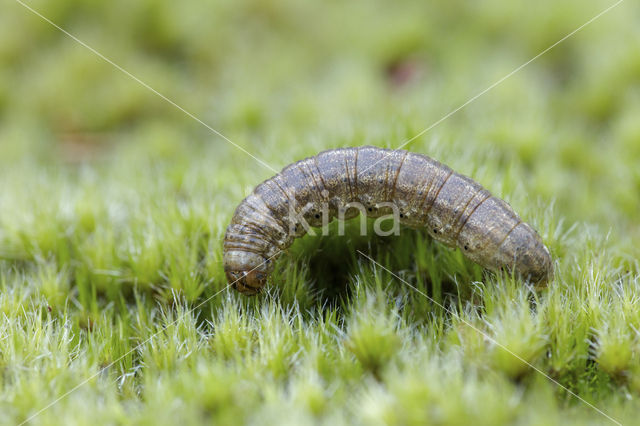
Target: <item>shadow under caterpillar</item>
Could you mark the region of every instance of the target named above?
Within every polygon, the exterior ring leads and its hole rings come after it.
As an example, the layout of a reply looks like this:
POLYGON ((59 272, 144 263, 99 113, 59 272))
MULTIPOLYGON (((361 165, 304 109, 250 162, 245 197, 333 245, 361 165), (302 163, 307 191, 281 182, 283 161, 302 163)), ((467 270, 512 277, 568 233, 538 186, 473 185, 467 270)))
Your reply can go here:
POLYGON ((242 294, 256 294, 265 285, 277 256, 292 244, 294 239, 312 231, 309 227, 321 227, 335 218, 348 220, 362 213, 370 217, 394 216, 401 224, 416 228, 424 227, 433 238, 449 246, 458 246, 467 257, 486 268, 495 270, 504 269, 513 271, 527 281, 537 285, 545 284, 553 275, 552 259, 548 250, 535 230, 521 220, 507 203, 496 197, 473 180, 424 155, 401 150, 392 150, 369 146, 328 150, 285 167, 282 172, 260 184, 238 206, 226 231, 223 246, 223 261, 227 279, 242 294))

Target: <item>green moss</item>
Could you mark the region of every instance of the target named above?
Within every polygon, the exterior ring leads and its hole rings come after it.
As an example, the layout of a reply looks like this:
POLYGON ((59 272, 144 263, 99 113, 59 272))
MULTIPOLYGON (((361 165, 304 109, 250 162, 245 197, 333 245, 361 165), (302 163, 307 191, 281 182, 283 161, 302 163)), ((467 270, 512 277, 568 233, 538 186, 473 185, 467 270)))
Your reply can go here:
MULTIPOLYGON (((637 4, 625 2, 413 142, 408 148, 431 156, 478 180, 537 228, 556 260, 556 277, 547 289, 536 292, 509 276, 491 274, 417 230, 403 229, 399 237, 358 236, 358 223, 349 224, 343 237, 333 225, 328 236, 300 238, 277 264, 267 293, 249 299, 226 289, 220 240, 237 203, 272 172, 15 3, 0 18, 0 424, 17 424, 58 399, 35 418, 32 424, 199 424, 203 423, 334 424, 508 424, 609 423, 608 419, 530 367, 523 360, 623 424, 636 422, 640 411, 640 308, 640 229, 637 222, 640 205, 640 69, 637 51, 637 4), (357 253, 372 256, 384 269, 357 253)), ((607 7, 598 1, 540 2, 526 7, 492 0, 472 5, 459 1, 430 5, 417 1, 393 6, 384 2, 310 2, 252 0, 216 3, 158 1, 93 3, 69 0, 37 3, 37 9, 275 169, 324 149, 365 144, 397 147, 607 7)))

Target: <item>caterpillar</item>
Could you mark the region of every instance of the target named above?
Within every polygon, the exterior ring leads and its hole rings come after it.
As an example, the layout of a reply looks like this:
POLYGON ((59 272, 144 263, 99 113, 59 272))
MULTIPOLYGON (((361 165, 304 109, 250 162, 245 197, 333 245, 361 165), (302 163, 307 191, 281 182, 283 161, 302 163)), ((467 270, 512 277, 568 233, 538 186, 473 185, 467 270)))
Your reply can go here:
POLYGON ((415 228, 425 228, 432 238, 448 246, 459 247, 464 255, 485 268, 512 271, 531 283, 542 286, 553 277, 552 256, 534 229, 520 219, 510 206, 470 178, 455 172, 447 166, 424 155, 403 150, 392 150, 369 146, 361 146, 328 150, 285 167, 280 173, 257 186, 237 207, 225 234, 223 245, 223 262, 227 281, 240 292, 249 295, 259 292, 266 283, 276 258, 298 238, 310 231, 310 227, 319 227, 336 218, 347 220, 362 214, 376 218, 392 215, 403 225, 415 228))

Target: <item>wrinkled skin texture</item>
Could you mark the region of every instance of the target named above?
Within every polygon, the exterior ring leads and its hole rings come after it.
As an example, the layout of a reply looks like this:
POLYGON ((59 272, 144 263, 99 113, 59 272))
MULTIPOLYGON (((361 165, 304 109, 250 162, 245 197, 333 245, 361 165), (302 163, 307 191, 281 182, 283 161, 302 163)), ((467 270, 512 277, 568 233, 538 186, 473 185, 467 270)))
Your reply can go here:
POLYGON ((550 253, 535 230, 521 220, 506 202, 493 196, 475 181, 426 156, 402 150, 391 150, 368 146, 329 150, 287 166, 282 172, 259 185, 237 208, 224 237, 224 267, 228 281, 241 293, 254 294, 260 291, 266 283, 276 257, 306 232, 300 221, 301 216, 311 226, 319 226, 334 219, 342 210, 345 220, 359 215, 359 210, 346 206, 352 202, 362 203, 368 216, 375 217, 391 213, 389 208, 379 204, 392 202, 398 207, 400 224, 417 228, 424 227, 433 238, 447 245, 459 247, 468 258, 489 269, 514 271, 525 280, 538 286, 543 285, 552 278, 553 268, 550 253))

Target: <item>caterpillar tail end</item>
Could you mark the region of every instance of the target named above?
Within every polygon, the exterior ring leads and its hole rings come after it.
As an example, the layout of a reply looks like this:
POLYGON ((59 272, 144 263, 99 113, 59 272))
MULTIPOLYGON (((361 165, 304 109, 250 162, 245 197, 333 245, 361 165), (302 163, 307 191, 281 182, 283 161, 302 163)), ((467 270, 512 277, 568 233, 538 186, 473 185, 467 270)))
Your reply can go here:
POLYGON ((538 266, 536 269, 537 273, 531 275, 530 281, 536 290, 542 290, 548 287, 549 282, 553 280, 554 276, 554 264, 550 253, 547 247, 542 243, 542 249, 538 255, 538 266))
POLYGON ((554 267, 553 260, 549 251, 542 241, 539 235, 529 225, 523 224, 515 229, 510 236, 514 239, 505 245, 512 245, 516 260, 516 271, 532 285, 538 290, 545 288, 549 282, 553 280, 554 272, 554 267))

